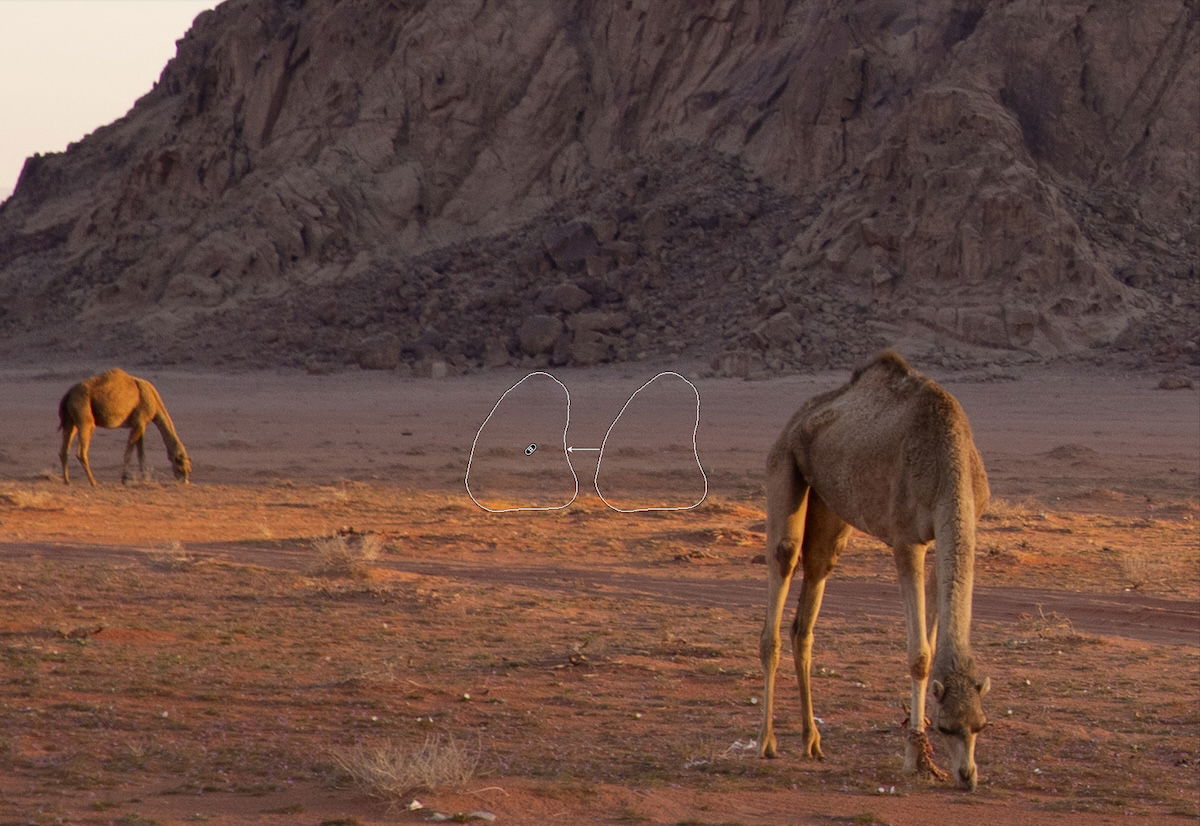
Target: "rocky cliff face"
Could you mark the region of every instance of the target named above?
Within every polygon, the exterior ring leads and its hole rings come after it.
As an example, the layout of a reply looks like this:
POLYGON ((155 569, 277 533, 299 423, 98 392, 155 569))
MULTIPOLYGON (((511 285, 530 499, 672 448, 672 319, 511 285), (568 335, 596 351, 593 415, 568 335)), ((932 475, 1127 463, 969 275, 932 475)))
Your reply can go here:
POLYGON ((956 0, 835 2, 770 0, 581 2, 571 4, 346 0, 231 0, 199 17, 154 89, 124 118, 57 155, 29 159, 15 194, 0 207, 0 322, 10 342, 66 347, 79 330, 114 352, 152 351, 167 360, 358 363, 381 368, 444 361, 452 371, 508 363, 592 363, 647 354, 710 353, 731 370, 848 360, 879 344, 1056 355, 1110 345, 1171 359, 1195 354, 1200 157, 1200 64, 1196 0, 1120 3, 956 0))

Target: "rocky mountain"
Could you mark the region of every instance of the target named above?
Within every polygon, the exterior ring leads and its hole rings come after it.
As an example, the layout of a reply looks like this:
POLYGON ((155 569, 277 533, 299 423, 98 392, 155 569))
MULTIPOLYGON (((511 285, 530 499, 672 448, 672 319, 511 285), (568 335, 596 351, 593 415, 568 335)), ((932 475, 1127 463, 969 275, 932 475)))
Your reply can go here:
POLYGON ((126 116, 58 154, 29 158, 14 194, 0 208, 0 348, 12 353, 79 349, 174 362, 320 365, 458 371, 505 364, 585 364, 673 353, 709 357, 727 372, 844 362, 885 343, 973 359, 1126 351, 1161 360, 1196 361, 1200 195, 1200 10, 1196 0, 1063 1, 745 0, 539 3, 526 0, 229 0, 198 17, 156 85, 126 116))

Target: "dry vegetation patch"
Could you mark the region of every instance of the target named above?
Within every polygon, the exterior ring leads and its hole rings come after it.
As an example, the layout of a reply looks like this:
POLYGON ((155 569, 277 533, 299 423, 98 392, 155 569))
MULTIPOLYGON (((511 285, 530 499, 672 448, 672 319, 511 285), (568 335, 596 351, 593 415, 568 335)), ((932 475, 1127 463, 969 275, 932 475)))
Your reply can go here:
POLYGON ((316 556, 311 572, 316 575, 339 577, 364 578, 368 575, 371 567, 378 559, 384 544, 381 537, 374 533, 344 533, 340 532, 331 536, 318 537, 312 540, 311 546, 316 556))
POLYGON ((479 744, 472 746, 450 735, 430 735, 417 745, 388 740, 373 744, 361 744, 332 752, 333 763, 363 792, 393 804, 403 803, 415 793, 443 789, 459 789, 475 776, 480 760, 479 744))

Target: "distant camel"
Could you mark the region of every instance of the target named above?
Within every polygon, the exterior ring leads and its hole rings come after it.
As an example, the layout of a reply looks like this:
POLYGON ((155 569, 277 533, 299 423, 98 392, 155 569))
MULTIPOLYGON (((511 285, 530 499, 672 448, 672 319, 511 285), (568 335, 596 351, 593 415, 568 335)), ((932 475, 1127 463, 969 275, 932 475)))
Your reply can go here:
POLYGON ((848 384, 810 400, 794 415, 769 453, 767 486, 769 598, 759 651, 765 675, 765 698, 759 744, 760 756, 773 757, 778 753, 773 727, 775 675, 780 653, 780 624, 789 585, 798 564, 804 567, 797 615, 791 635, 803 709, 803 740, 808 757, 823 757, 813 712, 810 671, 814 628, 827 578, 853 527, 887 542, 893 550, 904 606, 912 693, 904 769, 944 777, 933 762, 925 728, 926 681, 932 676, 935 726, 945 737, 952 769, 960 785, 973 791, 978 781, 974 753, 976 737, 986 724, 981 701, 991 682, 977 679, 969 642, 976 521, 990 498, 986 476, 964 410, 948 392, 910 367, 898 354, 887 350, 856 372, 848 384), (935 542, 935 561, 930 582, 931 616, 927 632, 923 579, 928 543, 935 542))
POLYGON ((59 408, 60 428, 63 433, 60 455, 64 482, 69 484, 68 459, 70 446, 77 430, 79 435, 78 457, 91 484, 97 484, 89 463, 88 452, 94 428, 131 428, 131 433, 125 450, 121 482, 128 482, 128 467, 132 451, 136 447, 141 475, 145 477, 144 435, 147 425, 153 421, 161 433, 176 477, 187 484, 193 467, 158 391, 150 382, 130 375, 117 367, 75 384, 69 389, 60 402, 59 408))

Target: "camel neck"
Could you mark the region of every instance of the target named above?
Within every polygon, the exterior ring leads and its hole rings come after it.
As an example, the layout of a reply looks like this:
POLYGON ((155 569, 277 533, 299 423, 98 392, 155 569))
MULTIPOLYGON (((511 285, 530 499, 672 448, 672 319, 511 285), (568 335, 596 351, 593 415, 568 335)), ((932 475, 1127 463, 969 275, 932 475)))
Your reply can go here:
POLYGON ((938 584, 938 613, 939 617, 938 650, 947 654, 968 650, 972 613, 973 576, 975 547, 974 524, 975 518, 973 502, 964 497, 948 508, 941 519, 935 547, 938 584))
POLYGON ((965 561, 953 560, 946 566, 938 562, 939 583, 945 583, 940 589, 938 611, 939 616, 938 637, 938 651, 954 652, 969 649, 972 614, 973 566, 969 558, 965 561))
POLYGON ((169 454, 174 457, 180 454, 183 450, 183 446, 174 428, 173 423, 165 410, 152 420, 160 432, 169 454))

